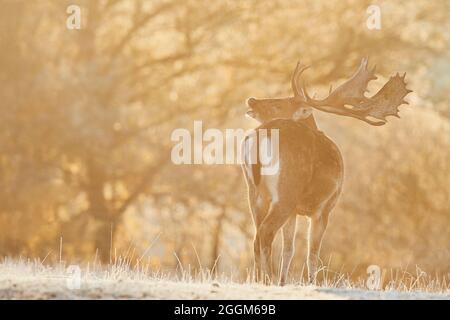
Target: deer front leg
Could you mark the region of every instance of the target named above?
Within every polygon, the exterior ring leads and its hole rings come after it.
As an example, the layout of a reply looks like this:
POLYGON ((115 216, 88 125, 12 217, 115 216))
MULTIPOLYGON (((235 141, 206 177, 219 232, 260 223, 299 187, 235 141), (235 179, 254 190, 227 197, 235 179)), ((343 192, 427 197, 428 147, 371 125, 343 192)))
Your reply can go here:
POLYGON ((307 262, 309 283, 314 284, 316 283, 317 272, 319 261, 319 255, 322 241, 328 222, 328 213, 319 216, 310 218, 309 229, 308 249, 307 258, 307 262))
POLYGON ((261 253, 261 246, 259 232, 259 228, 256 232, 254 242, 254 279, 257 283, 263 279, 262 274, 261 253))
POLYGON ((293 215, 286 223, 283 227, 282 230, 283 241, 281 270, 280 275, 280 279, 279 284, 282 286, 286 284, 288 274, 291 262, 294 255, 295 245, 296 223, 296 215, 293 215))

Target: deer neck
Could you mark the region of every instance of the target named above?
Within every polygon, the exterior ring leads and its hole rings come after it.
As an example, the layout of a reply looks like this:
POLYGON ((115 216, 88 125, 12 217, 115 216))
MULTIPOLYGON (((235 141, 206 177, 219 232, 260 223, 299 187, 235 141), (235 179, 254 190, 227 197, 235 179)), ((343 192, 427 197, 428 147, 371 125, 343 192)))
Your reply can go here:
POLYGON ((318 130, 318 128, 313 114, 310 115, 310 116, 305 119, 301 120, 301 122, 305 124, 305 125, 311 129, 316 130, 318 130))

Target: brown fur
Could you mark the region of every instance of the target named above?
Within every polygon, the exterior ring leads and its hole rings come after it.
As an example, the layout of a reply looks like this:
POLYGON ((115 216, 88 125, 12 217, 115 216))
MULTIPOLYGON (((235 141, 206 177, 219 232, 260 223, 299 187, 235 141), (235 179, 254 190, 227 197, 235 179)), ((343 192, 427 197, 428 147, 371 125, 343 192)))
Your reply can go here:
POLYGON ((283 227, 283 260, 280 279, 281 285, 286 282, 288 270, 293 255, 295 231, 296 215, 304 215, 310 218, 310 236, 307 264, 310 279, 314 281, 315 273, 317 268, 320 245, 328 220, 329 213, 334 206, 341 191, 343 179, 343 163, 341 155, 336 145, 322 133, 312 127, 307 125, 308 121, 296 121, 285 119, 277 119, 263 124, 256 129, 279 129, 279 151, 280 165, 278 177, 277 192, 278 196, 275 200, 269 186, 273 178, 269 176, 261 176, 259 185, 247 174, 254 171, 251 164, 244 164, 244 171, 248 186, 250 207, 252 212, 256 230, 254 247, 256 273, 271 277, 270 265, 272 242, 278 230, 283 227))

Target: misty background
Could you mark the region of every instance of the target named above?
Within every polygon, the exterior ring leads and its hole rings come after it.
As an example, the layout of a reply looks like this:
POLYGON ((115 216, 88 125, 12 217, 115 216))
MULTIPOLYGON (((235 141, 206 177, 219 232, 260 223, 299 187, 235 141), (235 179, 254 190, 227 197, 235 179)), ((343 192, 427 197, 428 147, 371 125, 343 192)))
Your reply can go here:
MULTIPOLYGON (((370 1, 271 1, 151 0, 46 1, 0 0, 0 252, 1 256, 37 258, 48 263, 60 261, 83 263, 95 261, 106 263, 125 257, 132 263, 145 263, 155 270, 175 271, 180 268, 209 268, 216 272, 229 272, 244 277, 252 266, 253 227, 247 203, 245 182, 239 165, 174 165, 170 159, 172 131, 178 128, 193 130, 193 120, 203 120, 203 128, 254 128, 256 121, 244 117, 247 97, 277 97, 291 95, 290 76, 298 60, 313 67, 305 73, 309 92, 324 97, 331 83, 335 87, 353 74, 363 56, 370 56, 369 65, 377 65, 378 79, 370 84, 371 95, 395 72, 407 73, 409 105, 400 107, 401 119, 391 118, 385 126, 375 127, 354 119, 315 112, 319 128, 337 143, 345 160, 345 179, 343 193, 331 216, 321 251, 322 260, 332 270, 364 275, 367 266, 373 264, 389 269, 420 269, 433 274, 448 274, 450 270, 450 95, 450 28, 447 14, 450 10, 449 1, 376 1, 381 10, 381 30, 369 30, 366 25, 370 1), (66 28, 67 6, 77 3, 82 9, 82 30, 70 30, 66 28)), ((296 253, 291 274, 298 278, 304 269, 306 220, 301 219, 298 226, 296 253)))

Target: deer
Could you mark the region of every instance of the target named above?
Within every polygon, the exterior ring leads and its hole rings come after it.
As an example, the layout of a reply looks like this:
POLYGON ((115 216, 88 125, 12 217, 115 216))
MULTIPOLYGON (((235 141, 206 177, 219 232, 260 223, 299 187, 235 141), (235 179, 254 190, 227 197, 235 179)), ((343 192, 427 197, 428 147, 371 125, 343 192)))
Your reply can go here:
POLYGON ((322 99, 311 98, 306 89, 305 82, 299 85, 303 72, 310 67, 298 62, 291 79, 291 85, 294 96, 283 98, 248 99, 246 115, 261 123, 254 131, 277 129, 279 133, 278 169, 275 174, 261 174, 261 161, 248 161, 250 153, 255 152, 259 155, 259 141, 250 144, 250 133, 245 136, 242 146, 243 160, 242 167, 247 186, 249 205, 255 227, 254 248, 254 275, 257 281, 269 284, 274 283, 272 265, 272 244, 277 233, 281 228, 282 238, 282 251, 278 284, 286 285, 289 270, 295 251, 296 220, 298 216, 306 216, 309 220, 306 261, 308 282, 312 284, 316 283, 320 259, 319 254, 331 211, 335 206, 342 192, 344 179, 344 164, 342 155, 337 145, 319 129, 314 117, 315 110, 358 119, 374 126, 381 126, 387 123, 386 116, 399 117, 399 106, 409 103, 404 98, 412 91, 406 88, 405 74, 392 76, 377 93, 370 97, 365 96, 369 82, 376 79, 375 72, 376 66, 368 70, 368 58, 363 58, 357 71, 346 81, 334 90, 331 85, 328 96, 322 99))

